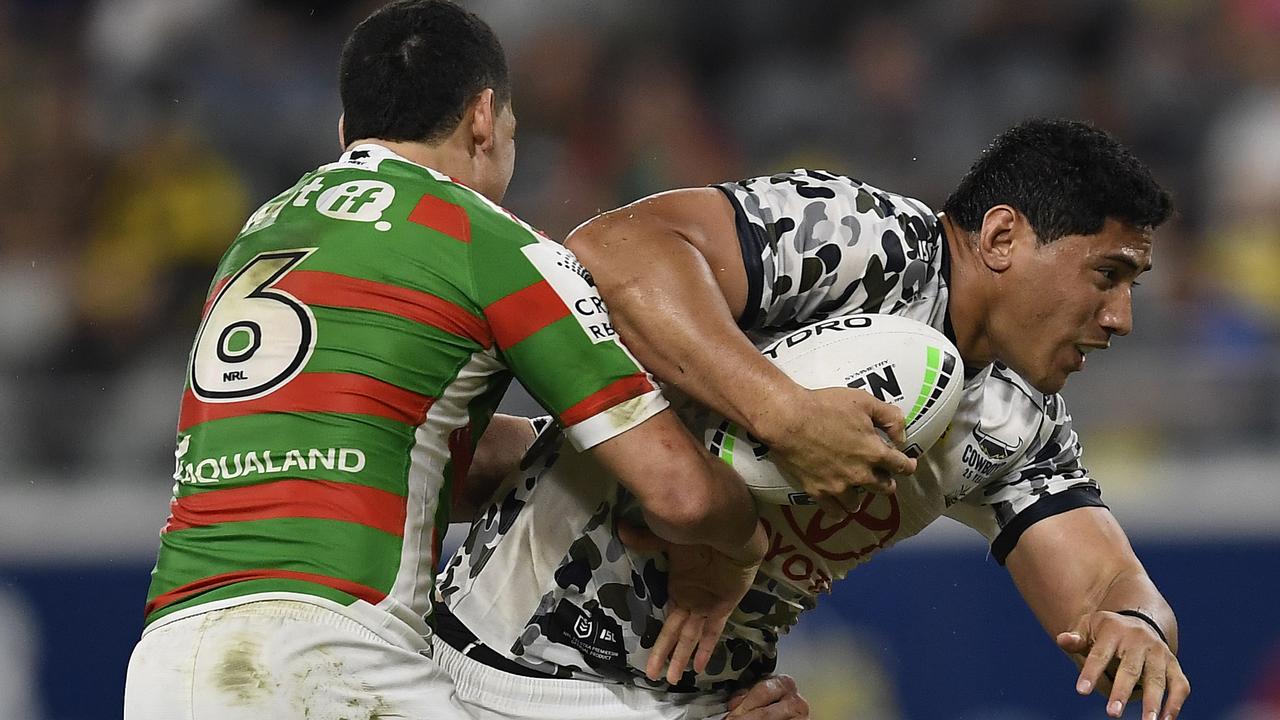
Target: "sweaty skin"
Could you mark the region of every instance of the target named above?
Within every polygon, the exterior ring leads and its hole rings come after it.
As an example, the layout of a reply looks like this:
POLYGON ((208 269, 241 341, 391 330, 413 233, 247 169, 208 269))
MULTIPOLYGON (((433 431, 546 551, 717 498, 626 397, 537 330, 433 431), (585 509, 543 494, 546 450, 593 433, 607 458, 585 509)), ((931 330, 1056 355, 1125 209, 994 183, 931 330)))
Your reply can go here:
POLYGON ((725 196, 715 189, 699 188, 662 193, 595 218, 576 229, 565 242, 591 272, 628 347, 654 375, 743 426, 771 447, 780 466, 823 507, 838 513, 858 507, 861 490, 893 492, 893 474, 908 475, 915 470, 915 461, 884 442, 875 431, 878 427, 900 446, 906 443, 902 412, 863 391, 846 388, 807 390, 789 379, 755 349, 736 324, 746 306, 747 280, 735 232, 733 210, 725 196))

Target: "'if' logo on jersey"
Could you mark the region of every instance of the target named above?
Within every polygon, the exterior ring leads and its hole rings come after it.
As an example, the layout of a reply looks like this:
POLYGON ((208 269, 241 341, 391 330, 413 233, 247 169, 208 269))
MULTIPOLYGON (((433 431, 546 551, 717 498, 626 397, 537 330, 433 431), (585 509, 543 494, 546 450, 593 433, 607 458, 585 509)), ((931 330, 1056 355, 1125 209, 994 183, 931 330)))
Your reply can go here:
POLYGON ((380 220, 384 211, 390 206, 395 196, 395 191, 392 186, 384 182, 372 180, 354 180, 324 190, 317 199, 315 205, 317 211, 328 217, 340 220, 362 222, 375 222, 380 220))

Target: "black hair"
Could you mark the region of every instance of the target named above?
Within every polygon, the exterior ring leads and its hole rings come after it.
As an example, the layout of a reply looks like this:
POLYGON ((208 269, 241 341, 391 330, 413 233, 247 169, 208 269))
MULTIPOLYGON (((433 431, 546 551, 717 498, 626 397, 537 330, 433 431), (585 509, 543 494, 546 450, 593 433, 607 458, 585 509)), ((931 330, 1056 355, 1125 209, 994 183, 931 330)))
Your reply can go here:
POLYGON ((338 85, 344 113, 344 142, 364 138, 398 141, 431 142, 445 138, 456 128, 469 101, 485 88, 493 88, 498 108, 510 101, 510 87, 505 54, 492 29, 475 15, 446 0, 398 0, 374 12, 354 29, 342 50, 338 85))
POLYGON ((1090 235, 1100 232, 1108 217, 1135 229, 1152 230, 1167 220, 1173 210, 1170 195, 1154 180, 1149 169, 1112 136, 1085 123, 1066 120, 1032 119, 1010 128, 997 137, 980 156, 944 204, 944 213, 966 232, 977 232, 987 211, 997 204, 1008 204, 1026 216, 1041 243, 1048 243, 1068 235, 1090 235))

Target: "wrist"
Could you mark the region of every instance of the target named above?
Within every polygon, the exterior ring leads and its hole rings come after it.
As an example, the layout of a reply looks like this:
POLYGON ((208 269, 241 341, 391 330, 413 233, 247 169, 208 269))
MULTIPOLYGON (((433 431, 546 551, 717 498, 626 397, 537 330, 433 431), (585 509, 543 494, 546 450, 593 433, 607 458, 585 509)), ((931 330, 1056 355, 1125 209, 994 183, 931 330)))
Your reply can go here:
POLYGON ((1163 642, 1168 646, 1169 642, 1167 635, 1155 620, 1143 611, 1136 609, 1123 609, 1121 610, 1114 610, 1110 612, 1120 615, 1135 618, 1149 625, 1163 642))
POLYGON ((720 553, 728 558, 733 564, 743 567, 757 566, 762 562, 768 551, 768 537, 761 523, 756 521, 751 535, 745 543, 719 549, 720 553))
POLYGON ((793 436, 798 426, 804 422, 803 413, 803 395, 807 390, 780 373, 780 380, 766 386, 762 391, 754 395, 757 402, 753 403, 749 412, 745 413, 749 432, 756 438, 770 447, 784 446, 789 438, 793 436))

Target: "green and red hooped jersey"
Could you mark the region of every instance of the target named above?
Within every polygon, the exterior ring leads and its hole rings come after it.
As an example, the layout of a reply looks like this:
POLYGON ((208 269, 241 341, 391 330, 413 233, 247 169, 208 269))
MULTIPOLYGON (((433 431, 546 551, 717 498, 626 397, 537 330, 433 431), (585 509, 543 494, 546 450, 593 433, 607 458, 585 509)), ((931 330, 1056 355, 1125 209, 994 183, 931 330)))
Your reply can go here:
POLYGON ((417 626, 428 613, 441 532, 447 524, 450 493, 466 476, 472 452, 513 375, 564 425, 569 439, 583 449, 623 432, 667 406, 650 377, 617 340, 590 276, 570 253, 476 192, 376 145, 362 145, 315 171, 253 214, 220 263, 189 361, 178 429, 174 494, 147 600, 146 622, 278 593, 299 594, 346 606, 361 599, 417 626))

